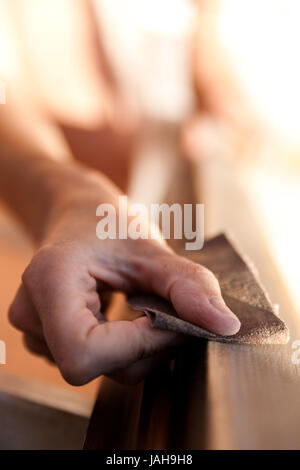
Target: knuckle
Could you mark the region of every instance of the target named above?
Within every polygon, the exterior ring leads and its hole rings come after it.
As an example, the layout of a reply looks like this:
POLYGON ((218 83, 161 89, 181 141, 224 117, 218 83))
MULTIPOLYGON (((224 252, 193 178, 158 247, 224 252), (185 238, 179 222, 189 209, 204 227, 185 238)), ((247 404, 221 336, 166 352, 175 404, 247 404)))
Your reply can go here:
POLYGON ((200 277, 203 281, 206 290, 209 291, 218 295, 221 294, 221 291, 219 282, 217 278, 212 271, 211 271, 203 266, 199 266, 199 271, 200 277))
POLYGON ((202 265, 196 265, 196 270, 197 274, 202 275, 200 276, 206 277, 211 280, 217 280, 215 276, 212 271, 209 270, 209 269, 202 265))
POLYGON ((40 278, 41 274, 46 275, 54 264, 56 259, 55 253, 53 251, 50 247, 43 247, 35 255, 30 263, 25 270, 22 276, 22 281, 24 282, 25 286, 30 288, 34 284, 35 284, 38 278, 40 278))
POLYGON ((23 273, 22 278, 23 283, 29 293, 34 297, 37 295, 41 298, 43 295, 51 292, 53 294, 56 290, 61 288, 61 281, 69 276, 66 270, 67 263, 65 261, 67 256, 61 248, 51 246, 47 246, 40 249, 33 258, 23 273), (37 286, 39 286, 39 290, 37 290, 37 286))
POLYGON ((75 262, 74 253, 71 246, 58 246, 48 245, 41 248, 35 255, 25 270, 22 276, 22 281, 30 293, 35 289, 36 285, 46 286, 47 290, 51 289, 55 290, 61 288, 61 282, 70 278, 71 273, 73 278, 75 275, 85 289, 91 291, 96 288, 96 281, 91 277, 86 269, 77 270, 73 267, 82 263, 82 261, 78 261, 78 256, 76 256, 76 264, 75 262))
POLYGON ((210 282, 218 282, 217 279, 212 271, 204 266, 200 264, 190 261, 189 262, 189 266, 188 270, 189 274, 195 278, 199 278, 199 277, 210 282))
POLYGON ((85 359, 84 354, 74 354, 74 349, 67 354, 59 361, 56 362, 62 375, 66 382, 74 386, 81 386, 86 384, 93 379, 92 375, 92 371, 87 360, 85 359))
POLYGON ((81 386, 89 382, 89 378, 87 372, 83 366, 78 361, 68 360, 63 360, 59 367, 61 374, 67 383, 74 386, 81 386))
POLYGON ((214 274, 209 269, 204 266, 187 259, 183 259, 179 266, 179 270, 178 274, 182 275, 191 279, 195 280, 200 277, 204 279, 212 280, 216 281, 216 278, 214 274))

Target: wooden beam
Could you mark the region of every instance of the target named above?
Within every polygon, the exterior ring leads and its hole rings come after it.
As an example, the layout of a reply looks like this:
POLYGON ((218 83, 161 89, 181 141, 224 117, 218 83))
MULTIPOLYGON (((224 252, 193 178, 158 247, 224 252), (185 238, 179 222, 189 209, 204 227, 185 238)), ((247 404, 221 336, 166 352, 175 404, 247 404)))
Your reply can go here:
MULTIPOLYGON (((284 346, 242 346, 192 340, 189 346, 179 351, 174 361, 162 366, 151 374, 144 383, 132 387, 115 384, 107 378, 103 379, 85 443, 85 449, 293 449, 300 449, 300 435, 298 431, 300 419, 300 367, 293 364, 291 343, 284 346)), ((253 214, 239 193, 235 192, 230 199, 231 211, 238 211, 237 224, 241 224, 246 214, 248 231, 245 226, 239 233, 242 241, 253 234, 255 240, 252 246, 259 255, 259 260, 263 261, 264 275, 262 281, 267 283, 273 301, 280 300, 281 315, 290 328, 292 340, 300 338, 300 322, 281 280, 265 240, 257 228, 253 214)), ((186 176, 178 183, 174 180, 171 190, 178 189, 184 201, 191 200, 192 168, 180 172, 186 176)), ((182 202, 174 196, 173 201, 182 202)))

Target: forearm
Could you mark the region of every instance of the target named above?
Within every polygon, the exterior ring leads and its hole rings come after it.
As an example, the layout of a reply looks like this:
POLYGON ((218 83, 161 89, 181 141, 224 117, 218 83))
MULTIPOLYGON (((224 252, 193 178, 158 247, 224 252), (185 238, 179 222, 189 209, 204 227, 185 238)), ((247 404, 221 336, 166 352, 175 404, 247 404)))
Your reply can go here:
POLYGON ((71 204, 84 204, 86 200, 94 201, 95 211, 98 203, 105 202, 115 203, 120 191, 102 175, 73 162, 60 162, 43 156, 33 155, 22 155, 2 150, 0 156, 0 195, 29 231, 38 243, 42 240, 53 218, 62 210, 71 204))

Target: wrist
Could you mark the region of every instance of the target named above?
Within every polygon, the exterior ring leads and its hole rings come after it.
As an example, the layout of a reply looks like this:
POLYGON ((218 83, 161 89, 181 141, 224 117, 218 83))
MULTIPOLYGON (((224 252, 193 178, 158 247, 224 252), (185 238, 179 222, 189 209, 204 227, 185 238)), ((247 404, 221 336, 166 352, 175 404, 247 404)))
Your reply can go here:
POLYGON ((104 203, 108 203, 117 207, 118 198, 122 193, 118 188, 103 175, 96 171, 93 171, 79 164, 73 162, 70 164, 61 164, 49 168, 45 176, 45 182, 47 197, 47 214, 42 223, 39 241, 44 241, 52 237, 54 232, 68 231, 68 224, 75 225, 77 233, 82 228, 90 227, 90 231, 94 236, 96 224, 96 210, 99 204, 104 203))

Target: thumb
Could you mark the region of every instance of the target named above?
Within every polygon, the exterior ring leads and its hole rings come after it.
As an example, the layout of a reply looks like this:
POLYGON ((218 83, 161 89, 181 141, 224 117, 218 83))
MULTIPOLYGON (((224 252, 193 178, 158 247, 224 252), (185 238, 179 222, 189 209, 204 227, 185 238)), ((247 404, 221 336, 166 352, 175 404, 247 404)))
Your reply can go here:
POLYGON ((176 254, 168 251, 166 254, 148 260, 141 271, 141 280, 143 287, 149 290, 149 286, 154 292, 168 300, 172 303, 178 315, 183 319, 192 323, 203 327, 215 333, 223 335, 231 335, 236 334, 239 330, 241 325, 239 320, 236 316, 226 305, 222 297, 219 284, 213 273, 204 267, 176 254))

